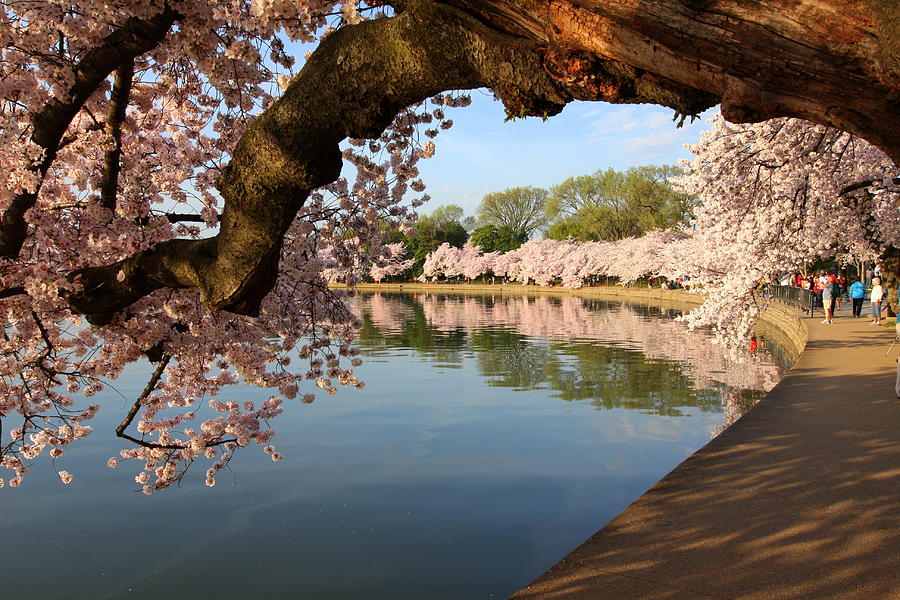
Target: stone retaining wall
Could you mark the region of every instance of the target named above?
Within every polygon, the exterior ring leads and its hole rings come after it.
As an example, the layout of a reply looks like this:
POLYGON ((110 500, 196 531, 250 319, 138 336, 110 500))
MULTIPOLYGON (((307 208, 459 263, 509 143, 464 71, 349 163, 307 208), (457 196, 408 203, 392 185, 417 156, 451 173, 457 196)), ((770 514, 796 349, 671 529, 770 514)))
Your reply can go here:
POLYGON ((762 314, 761 321, 758 328, 763 335, 770 339, 787 353, 791 364, 795 362, 805 348, 808 340, 808 331, 802 317, 805 313, 790 305, 777 301, 773 301, 762 314))

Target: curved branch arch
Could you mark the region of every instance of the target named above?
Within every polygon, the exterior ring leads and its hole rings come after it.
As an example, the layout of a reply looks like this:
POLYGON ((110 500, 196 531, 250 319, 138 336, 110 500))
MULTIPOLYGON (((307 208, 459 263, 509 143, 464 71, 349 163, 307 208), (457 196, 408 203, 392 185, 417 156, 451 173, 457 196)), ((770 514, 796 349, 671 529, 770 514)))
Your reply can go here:
POLYGON ((624 103, 653 102, 671 107, 683 114, 695 114, 721 101, 724 115, 732 121, 758 121, 777 116, 802 117, 848 130, 877 144, 897 160, 900 156, 900 53, 896 48, 896 20, 891 22, 889 3, 820 1, 809 8, 786 2, 765 3, 638 0, 615 2, 537 1, 406 0, 393 2, 398 15, 342 28, 324 40, 281 98, 254 121, 235 149, 217 185, 225 201, 219 235, 205 240, 173 240, 111 265, 81 270, 82 291, 68 296, 72 308, 99 322, 158 288, 196 287, 209 307, 253 315, 274 283, 280 246, 286 230, 311 191, 336 179, 341 169, 340 141, 347 137, 376 137, 401 109, 445 90, 489 87, 514 115, 554 115, 572 98, 624 103))

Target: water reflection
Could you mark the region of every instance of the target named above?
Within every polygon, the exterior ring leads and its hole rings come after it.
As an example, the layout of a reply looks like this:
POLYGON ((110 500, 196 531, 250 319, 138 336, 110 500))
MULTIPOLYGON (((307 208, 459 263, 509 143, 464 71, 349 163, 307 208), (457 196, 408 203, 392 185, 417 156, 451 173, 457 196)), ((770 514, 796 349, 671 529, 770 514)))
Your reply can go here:
POLYGON ((488 386, 527 390, 546 389, 565 401, 587 401, 601 409, 637 409, 660 415, 679 416, 687 406, 705 411, 725 410, 726 425, 740 416, 780 379, 785 369, 768 350, 757 345, 736 359, 730 359, 711 343, 707 332, 689 330, 676 320, 679 310, 576 297, 409 294, 360 294, 356 309, 364 321, 360 342, 370 355, 377 356, 379 347, 405 346, 416 350, 425 359, 443 368, 452 368, 471 355, 488 386))
MULTIPOLYGON (((749 366, 724 360, 701 334, 686 332, 674 319, 675 311, 574 298, 378 295, 357 298, 365 324, 361 344, 367 357, 358 374, 368 383, 364 391, 341 390, 310 405, 294 403, 274 423, 285 460, 275 464, 261 452, 242 452, 232 463, 233 472, 214 488, 205 488, 201 477, 150 497, 135 491, 131 472, 103 466, 123 446, 113 433, 125 406, 111 390, 97 395, 104 408, 94 421, 95 433, 62 457, 76 480, 64 487, 47 468, 37 466, 21 488, 0 490, 0 545, 5 569, 4 596, 21 600, 146 600, 193 595, 228 600, 252 597, 316 600, 484 600, 507 597, 604 524, 709 439, 709 435, 776 380, 778 369, 768 355, 749 356, 749 366)), ((146 383, 151 366, 136 366, 115 385, 126 397, 135 397, 146 383)), ((226 399, 264 400, 268 390, 237 388, 226 399)))

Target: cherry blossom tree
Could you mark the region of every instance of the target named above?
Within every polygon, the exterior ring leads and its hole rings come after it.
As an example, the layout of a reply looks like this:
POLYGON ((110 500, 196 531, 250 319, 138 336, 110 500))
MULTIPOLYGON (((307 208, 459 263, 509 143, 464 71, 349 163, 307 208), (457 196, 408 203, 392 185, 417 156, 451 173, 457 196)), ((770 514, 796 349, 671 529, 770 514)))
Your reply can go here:
POLYGON ((493 268, 494 262, 500 253, 498 252, 490 252, 482 253, 477 246, 472 245, 472 252, 468 253, 463 268, 463 275, 468 280, 473 280, 481 277, 494 276, 493 268))
POLYGON ((420 277, 420 281, 426 281, 430 278, 433 282, 441 278, 450 278, 458 276, 462 274, 463 250, 445 242, 432 252, 427 255, 423 267, 423 273, 420 277))
POLYGON ((405 247, 400 243, 385 244, 380 258, 375 259, 369 270, 369 274, 377 283, 386 277, 396 276, 401 274, 411 267, 414 262, 412 259, 404 259, 406 252, 405 247))
POLYGON ((874 260, 888 248, 900 245, 900 169, 878 148, 845 132, 797 119, 778 119, 750 125, 733 125, 719 116, 692 151, 696 156, 679 182, 683 190, 697 195, 702 200, 690 236, 663 250, 668 265, 655 270, 666 276, 688 276, 694 284, 702 285, 708 301, 688 317, 690 323, 714 326, 733 346, 743 342, 762 305, 754 292, 757 282, 771 275, 794 271, 798 266, 825 256, 849 263, 856 256, 874 260))
MULTIPOLYGON (((57 465, 69 444, 88 435, 98 404, 82 404, 133 362, 149 358, 157 367, 115 431, 128 445, 109 465, 131 458, 141 466, 135 480, 148 494, 177 482, 195 461, 207 460, 206 484, 210 486, 238 449, 255 442, 277 461, 270 420, 282 412, 284 400, 312 401, 316 389, 333 394, 337 385, 362 386, 351 370, 360 361, 351 345, 357 325, 341 294, 326 287, 329 268, 354 281, 366 267, 397 268, 398 250, 382 243, 384 223, 404 228, 426 196, 407 197, 424 190, 415 163, 434 154, 433 136, 450 125, 446 107, 468 103, 465 97, 437 94, 408 109, 404 100, 377 129, 342 129, 350 143, 328 161, 351 164, 356 177, 339 179, 333 166, 298 172, 281 158, 260 155, 259 138, 276 114, 299 110, 312 120, 315 106, 285 105, 299 94, 280 91, 304 84, 294 76, 287 43, 314 41, 333 18, 336 25, 359 22, 355 2, 276 3, 199 3, 186 1, 162 4, 82 3, 77 7, 49 2, 3 5, 2 120, 4 185, 0 189, 0 252, 3 258, 1 299, 5 322, 0 369, 0 465, 12 473, 0 485, 19 486, 35 458, 48 454, 57 465), (259 404, 226 390, 238 382, 272 389, 272 396, 259 404)), ((60 480, 68 484, 73 475, 59 469, 60 480)))

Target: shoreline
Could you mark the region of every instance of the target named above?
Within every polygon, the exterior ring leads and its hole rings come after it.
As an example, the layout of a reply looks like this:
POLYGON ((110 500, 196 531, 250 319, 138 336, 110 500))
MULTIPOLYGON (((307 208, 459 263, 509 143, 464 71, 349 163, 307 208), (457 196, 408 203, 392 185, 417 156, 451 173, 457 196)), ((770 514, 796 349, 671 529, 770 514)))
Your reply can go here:
MULTIPOLYGON (((684 291, 659 288, 612 286, 597 286, 577 288, 512 284, 380 283, 365 283, 356 285, 357 291, 370 292, 385 292, 498 295, 532 295, 536 296, 563 295, 614 300, 644 304, 689 311, 703 302, 703 295, 684 291)), ((796 309, 778 301, 772 301, 760 317, 757 330, 783 350, 793 365, 806 347, 808 332, 796 309)), ((333 285, 332 287, 346 289, 344 285, 333 285)))

